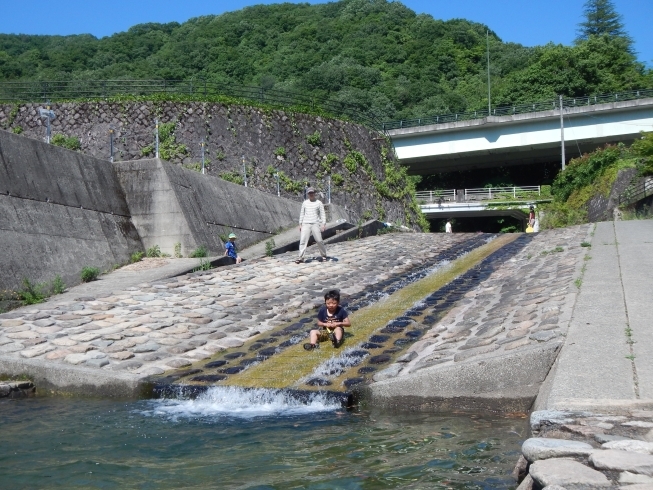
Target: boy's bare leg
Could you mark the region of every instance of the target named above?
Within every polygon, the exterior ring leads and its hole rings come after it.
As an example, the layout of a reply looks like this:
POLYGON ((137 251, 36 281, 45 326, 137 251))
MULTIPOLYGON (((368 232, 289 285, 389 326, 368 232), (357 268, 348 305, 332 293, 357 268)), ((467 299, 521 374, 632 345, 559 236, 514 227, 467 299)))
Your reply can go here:
POLYGON ((320 331, 315 329, 310 331, 310 343, 314 345, 317 345, 318 341, 319 332, 320 331))

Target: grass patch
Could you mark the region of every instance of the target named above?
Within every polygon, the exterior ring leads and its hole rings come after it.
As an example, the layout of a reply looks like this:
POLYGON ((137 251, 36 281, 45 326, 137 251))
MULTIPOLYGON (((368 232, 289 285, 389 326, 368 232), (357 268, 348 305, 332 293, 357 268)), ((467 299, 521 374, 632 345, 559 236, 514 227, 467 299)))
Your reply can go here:
POLYGON ((87 266, 82 269, 81 274, 81 280, 85 283, 93 281, 97 279, 101 271, 96 267, 87 266))
POLYGON ((555 253, 559 253, 564 251, 563 247, 559 246, 558 246, 554 248, 554 249, 546 251, 542 251, 541 254, 542 255, 546 255, 555 253))
POLYGON ((271 239, 265 242, 265 250, 266 256, 271 257, 273 256, 273 252, 275 245, 274 239, 271 239))
POLYGON ((200 263, 198 267, 194 268, 192 272, 205 271, 209 270, 212 268, 211 263, 210 261, 203 258, 200 258, 200 263))
POLYGON ((587 242, 583 241, 585 242, 581 242, 580 246, 583 247, 591 247, 591 243, 587 242))
POLYGON ((162 254, 159 246, 157 245, 151 246, 153 247, 148 248, 146 252, 146 256, 149 258, 155 258, 162 257, 162 254))
POLYGON ((204 245, 200 245, 200 246, 190 253, 189 256, 191 258, 201 258, 206 257, 208 256, 208 252, 205 246, 204 245))
POLYGON ((141 251, 137 251, 137 252, 132 253, 130 257, 130 263, 135 263, 141 261, 145 254, 141 251))
POLYGON ((35 284, 25 277, 23 280, 23 288, 17 292, 18 299, 20 300, 22 305, 30 305, 44 302, 47 297, 45 291, 45 284, 35 284))

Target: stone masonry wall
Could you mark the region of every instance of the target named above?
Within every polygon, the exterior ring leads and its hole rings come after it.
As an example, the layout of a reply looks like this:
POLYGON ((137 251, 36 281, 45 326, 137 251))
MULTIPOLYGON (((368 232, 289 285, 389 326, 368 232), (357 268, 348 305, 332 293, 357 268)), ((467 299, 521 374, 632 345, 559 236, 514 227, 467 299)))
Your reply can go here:
MULTIPOLYGON (((391 147, 382 136, 358 124, 289 112, 209 102, 99 102, 51 104, 57 117, 52 123, 52 133, 77 138, 81 144, 81 152, 108 161, 110 154, 110 128, 114 129, 114 161, 152 158, 156 119, 173 127, 174 134, 168 139, 162 133, 161 158, 170 162, 198 169, 201 158, 201 141, 205 142, 205 152, 208 174, 234 181, 242 178, 244 158, 249 186, 270 193, 277 193, 273 169, 283 173, 280 189, 282 197, 302 200, 305 182, 325 193, 327 174, 332 178, 331 197, 333 202, 348 210, 352 222, 373 218, 415 226, 417 218, 410 196, 378 192, 378 182, 393 180, 386 172, 398 168, 391 147), (352 158, 357 152, 363 155, 376 175, 377 186, 359 163, 352 173, 352 158), (349 156, 349 171, 344 161, 349 156)), ((38 115, 39 104, 0 104, 0 128, 41 139, 45 136, 44 122, 38 115)), ((390 184, 393 191, 403 191, 404 183, 390 184)))

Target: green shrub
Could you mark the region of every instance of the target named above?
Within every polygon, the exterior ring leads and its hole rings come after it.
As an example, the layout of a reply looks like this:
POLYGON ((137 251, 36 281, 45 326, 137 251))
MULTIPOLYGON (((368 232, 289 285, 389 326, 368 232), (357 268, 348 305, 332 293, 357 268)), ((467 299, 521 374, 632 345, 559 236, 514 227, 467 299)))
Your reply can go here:
POLYGON ((189 254, 190 259, 191 258, 200 258, 207 257, 208 253, 206 248, 203 244, 189 254))
POLYGON ((587 242, 583 241, 585 242, 581 242, 580 246, 583 247, 591 247, 591 243, 587 242))
POLYGON ((265 242, 265 244, 266 256, 271 257, 273 256, 273 251, 275 246, 275 242, 273 238, 265 242))
POLYGON ((219 174, 219 177, 225 180, 239 185, 243 185, 244 183, 244 179, 242 175, 236 172, 227 171, 219 174))
POLYGON ((86 283, 89 282, 96 280, 98 277, 100 272, 98 268, 86 266, 82 269, 81 274, 81 280, 86 283))
POLYGON ((622 155, 622 148, 615 146, 606 146, 606 147, 572 160, 566 167, 564 171, 560 172, 554 181, 552 188, 552 193, 555 199, 560 202, 566 202, 575 190, 577 191, 584 187, 589 185, 610 166, 615 164, 622 155))
POLYGON ((344 178, 341 174, 337 173, 333 173, 331 177, 332 181, 333 184, 337 186, 342 186, 344 182, 344 178))
POLYGON ((548 229, 566 227, 586 223, 587 221, 587 211, 585 208, 575 209, 565 203, 554 202, 552 203, 539 205, 542 216, 540 226, 541 229, 548 229))
POLYGON ((285 159, 286 155, 286 151, 284 147, 278 147, 278 148, 274 150, 274 155, 284 157, 285 159))
POLYGON ((149 248, 148 248, 146 252, 146 256, 149 258, 155 258, 160 257, 162 256, 159 245, 155 245, 149 248))
POLYGON ((81 149, 81 144, 78 138, 73 136, 74 137, 67 137, 62 134, 54 134, 51 139, 51 144, 69 149, 70 150, 77 151, 81 149))
POLYGON ((204 271, 210 270, 212 268, 211 263, 210 261, 203 258, 200 258, 200 262, 199 266, 193 269, 193 272, 204 271))
POLYGON ((343 162, 346 169, 351 173, 355 173, 357 170, 358 166, 358 162, 356 158, 352 152, 345 157, 344 162, 343 162))
POLYGON ((648 132, 646 133, 642 132, 642 138, 634 142, 631 147, 635 156, 640 158, 639 166, 642 175, 653 175, 653 132, 648 132))
POLYGON ((181 244, 180 242, 176 242, 174 248, 174 257, 177 258, 181 258, 183 257, 181 251, 181 244))
POLYGON ((312 134, 307 136, 306 139, 309 144, 313 146, 321 146, 322 144, 321 137, 321 133, 317 130, 312 134))
POLYGON ((44 286, 43 284, 32 284, 27 278, 23 278, 23 289, 17 291, 18 298, 23 305, 28 305, 40 303, 46 300, 47 295, 43 292, 44 286))
POLYGON ((135 263, 141 261, 144 255, 144 252, 140 251, 138 251, 133 253, 132 253, 130 257, 130 263, 135 263))
POLYGON ((23 132, 23 128, 20 126, 16 126, 12 128, 12 132, 15 134, 21 134, 23 132))
POLYGON ((56 294, 55 295, 64 293, 66 289, 66 286, 62 279, 58 274, 53 281, 51 287, 52 294, 56 294))

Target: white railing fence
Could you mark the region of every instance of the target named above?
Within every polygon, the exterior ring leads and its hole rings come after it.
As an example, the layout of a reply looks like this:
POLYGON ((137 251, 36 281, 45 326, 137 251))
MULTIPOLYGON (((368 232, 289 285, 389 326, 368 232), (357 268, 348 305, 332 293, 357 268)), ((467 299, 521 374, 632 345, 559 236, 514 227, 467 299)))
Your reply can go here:
POLYGON ((423 204, 454 202, 485 201, 491 200, 502 201, 525 200, 539 199, 543 197, 541 186, 520 186, 518 187, 498 187, 484 188, 454 189, 423 191, 416 192, 416 196, 418 203, 423 204))

